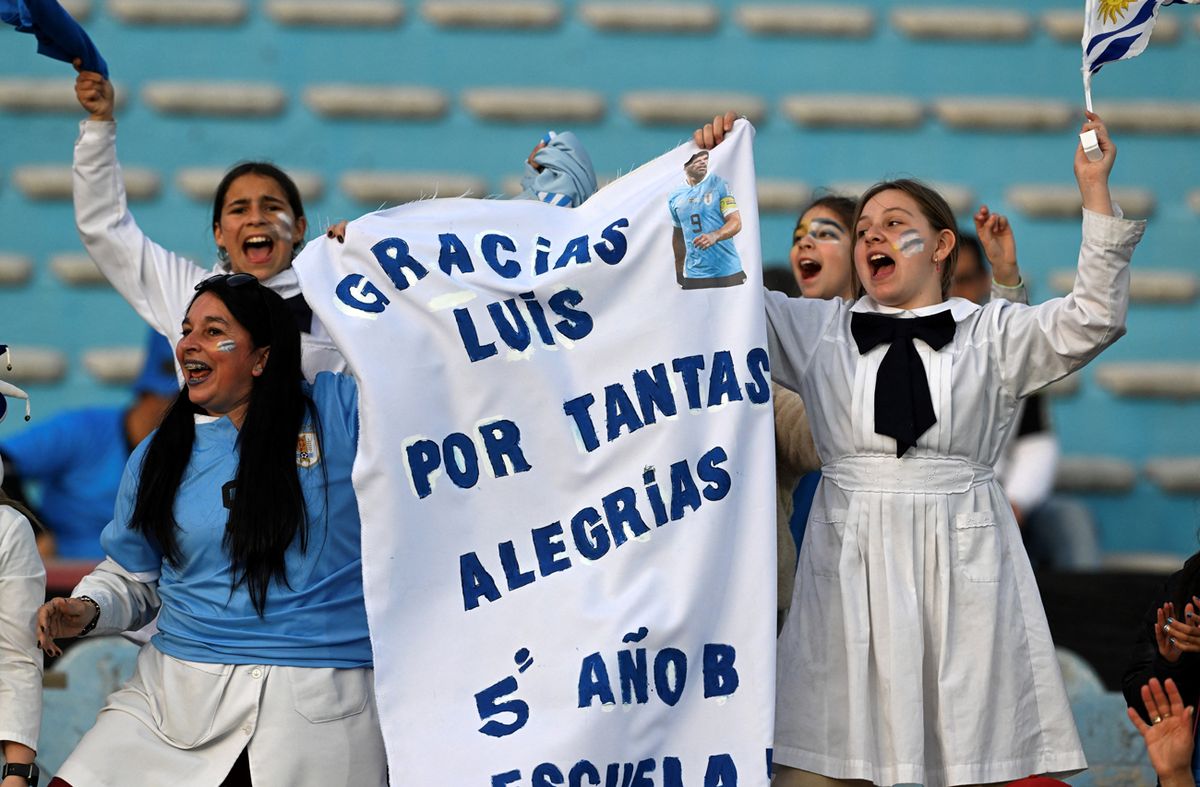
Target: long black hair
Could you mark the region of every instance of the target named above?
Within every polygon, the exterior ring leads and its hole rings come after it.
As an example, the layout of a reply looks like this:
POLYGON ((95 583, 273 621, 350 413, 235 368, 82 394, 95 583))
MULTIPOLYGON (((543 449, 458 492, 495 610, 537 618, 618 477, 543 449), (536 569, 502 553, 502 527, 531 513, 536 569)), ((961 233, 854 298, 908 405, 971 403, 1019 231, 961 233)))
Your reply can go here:
MULTIPOLYGON (((285 554, 297 537, 301 551, 307 550, 309 519, 296 462, 297 440, 306 412, 310 414, 320 442, 320 421, 314 404, 302 387, 299 331, 282 298, 246 273, 212 277, 197 286, 197 296, 208 292, 221 300, 236 321, 248 331, 255 348, 270 347, 262 375, 254 378, 246 414, 237 441, 241 453, 232 490, 212 490, 222 495, 229 510, 223 543, 233 565, 233 589, 245 583, 257 614, 264 615, 268 588, 273 580, 287 585, 285 554)), ((168 564, 178 567, 182 560, 173 508, 178 490, 191 456, 195 432, 194 415, 202 411, 191 403, 186 385, 164 417, 144 456, 130 527, 157 544, 168 564)))

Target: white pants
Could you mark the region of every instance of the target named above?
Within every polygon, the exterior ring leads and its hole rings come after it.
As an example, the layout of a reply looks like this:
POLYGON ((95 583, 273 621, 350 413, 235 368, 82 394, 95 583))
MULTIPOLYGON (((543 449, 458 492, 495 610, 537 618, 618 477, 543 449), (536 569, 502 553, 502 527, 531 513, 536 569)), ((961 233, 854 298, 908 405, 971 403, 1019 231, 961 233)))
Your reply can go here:
POLYGON ((127 684, 110 695, 93 728, 84 736, 57 774, 77 787, 118 785, 156 787, 169 783, 181 787, 214 787, 220 784, 243 749, 247 748, 254 787, 293 787, 307 785, 386 785, 386 760, 373 689, 373 670, 198 663, 173 659, 147 644, 139 655, 136 672, 127 684))

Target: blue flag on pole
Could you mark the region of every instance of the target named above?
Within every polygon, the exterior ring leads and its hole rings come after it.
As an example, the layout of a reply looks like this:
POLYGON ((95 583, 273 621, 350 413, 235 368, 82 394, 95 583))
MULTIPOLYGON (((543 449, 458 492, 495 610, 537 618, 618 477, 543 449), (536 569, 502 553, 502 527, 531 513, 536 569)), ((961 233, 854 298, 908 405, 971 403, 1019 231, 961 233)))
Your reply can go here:
POLYGON ((81 59, 83 70, 98 72, 107 79, 109 74, 107 64, 85 31, 56 0, 0 0, 0 20, 15 27, 20 32, 32 33, 38 41, 37 50, 40 54, 69 63, 76 58, 81 59))
POLYGON ((1184 3, 1196 3, 1200 0, 1086 0, 1083 42, 1083 68, 1085 76, 1096 73, 1104 64, 1134 57, 1142 52, 1148 43, 1157 18, 1160 6, 1184 3))

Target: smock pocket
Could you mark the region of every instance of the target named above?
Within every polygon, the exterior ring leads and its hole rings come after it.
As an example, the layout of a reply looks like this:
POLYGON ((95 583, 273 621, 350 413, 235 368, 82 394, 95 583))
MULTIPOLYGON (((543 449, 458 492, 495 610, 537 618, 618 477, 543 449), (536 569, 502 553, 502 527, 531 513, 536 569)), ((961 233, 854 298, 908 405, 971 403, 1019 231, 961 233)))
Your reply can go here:
POLYGON ((180 660, 146 647, 139 656, 138 671, 145 690, 148 710, 160 735, 176 747, 187 750, 203 745, 215 736, 214 726, 231 672, 234 668, 230 665, 203 663, 180 660))
POLYGON ((999 533, 993 514, 989 510, 955 515, 955 537, 959 566, 965 578, 972 582, 993 583, 999 581, 1000 565, 999 533))
POLYGON ((839 565, 842 551, 846 522, 846 509, 813 509, 804 538, 812 573, 818 576, 835 578, 839 576, 839 565))
POLYGON ((373 670, 366 668, 344 669, 291 667, 286 670, 292 689, 295 708, 305 719, 312 723, 330 722, 359 714, 366 708, 372 689, 373 670))

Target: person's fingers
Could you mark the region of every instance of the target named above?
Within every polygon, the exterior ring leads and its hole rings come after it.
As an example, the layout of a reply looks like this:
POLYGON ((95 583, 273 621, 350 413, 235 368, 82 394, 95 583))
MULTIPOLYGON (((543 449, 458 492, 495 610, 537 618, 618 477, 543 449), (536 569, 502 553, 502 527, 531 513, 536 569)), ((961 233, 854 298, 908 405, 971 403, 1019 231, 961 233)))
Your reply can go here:
POLYGON ((340 243, 344 243, 348 222, 345 220, 340 220, 329 227, 326 232, 326 236, 331 239, 335 239, 340 243))
POLYGON ((1145 688, 1147 690, 1143 694, 1143 700, 1148 694, 1154 706, 1153 711, 1148 703, 1147 710, 1153 721, 1156 718, 1160 719, 1169 716, 1170 712, 1170 706, 1162 686, 1159 680, 1152 677, 1145 688))
MULTIPOLYGON (((1142 699, 1143 706, 1147 716, 1153 725, 1156 719, 1161 720, 1161 715, 1159 712, 1157 702, 1152 693, 1148 683, 1142 687, 1140 692, 1142 699)), ((1156 682, 1154 678, 1150 680, 1156 682)))
POLYGON ((1182 715, 1184 711, 1183 701, 1176 685, 1173 679, 1167 678, 1163 686, 1169 704, 1170 712, 1174 715, 1182 715))
POLYGON ((979 208, 974 215, 973 219, 977 229, 977 232, 981 231, 989 216, 989 210, 986 204, 981 204, 979 208))
POLYGON ((1142 719, 1139 713, 1130 706, 1127 710, 1127 715, 1139 733, 1144 736, 1149 730, 1149 726, 1142 719))
POLYGON ((733 111, 727 111, 724 115, 723 120, 724 130, 727 132, 732 130, 737 117, 733 111))

